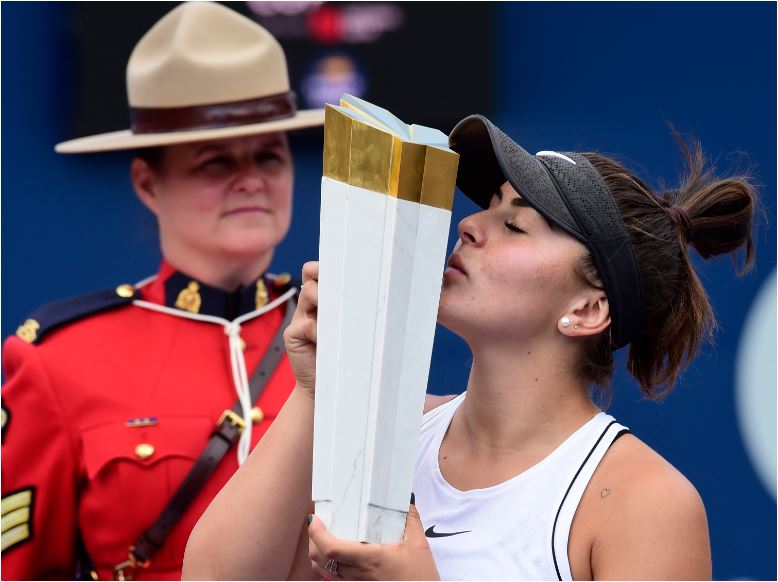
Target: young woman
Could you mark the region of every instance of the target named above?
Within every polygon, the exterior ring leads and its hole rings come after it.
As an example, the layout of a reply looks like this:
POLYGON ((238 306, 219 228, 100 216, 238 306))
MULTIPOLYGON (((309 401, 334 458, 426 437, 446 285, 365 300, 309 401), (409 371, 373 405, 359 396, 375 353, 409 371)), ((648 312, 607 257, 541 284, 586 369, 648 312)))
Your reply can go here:
POLYGON ((255 23, 218 3, 181 4, 165 16, 137 44, 126 70, 133 129, 79 139, 57 146, 63 153, 137 149, 129 171, 138 198, 157 218, 163 260, 158 274, 147 281, 44 306, 30 317, 4 345, 2 480, 2 568, 6 579, 71 579, 92 574, 101 579, 179 579, 186 539, 203 510, 269 426, 295 383, 283 351, 282 329, 296 291, 287 278, 267 274, 275 250, 287 234, 292 214, 293 167, 286 131, 322 124, 322 111, 297 111, 288 81, 284 54, 277 40, 255 23))
POLYGON ((745 267, 753 262, 751 225, 755 193, 745 178, 716 179, 706 170, 700 148, 687 149, 688 172, 678 189, 657 194, 622 165, 599 154, 546 152, 530 155, 482 116, 464 119, 451 133, 451 147, 461 154, 457 186, 484 209, 459 223, 459 240, 445 271, 438 321, 465 339, 473 352, 473 364, 466 391, 456 398, 427 397, 414 483, 415 504, 410 507, 404 540, 396 544, 362 544, 334 539, 309 511, 316 343, 317 263, 305 265, 299 307, 284 337, 298 383, 276 422, 245 464, 218 495, 195 528, 187 547, 183 575, 194 578, 253 578, 274 579, 322 576, 337 580, 420 579, 710 579, 712 572, 705 508, 695 489, 678 471, 604 412, 589 398, 592 385, 606 388, 613 372, 613 351, 629 345, 628 368, 648 398, 666 395, 714 324, 711 308, 687 255, 690 245, 706 258, 745 249, 745 267))

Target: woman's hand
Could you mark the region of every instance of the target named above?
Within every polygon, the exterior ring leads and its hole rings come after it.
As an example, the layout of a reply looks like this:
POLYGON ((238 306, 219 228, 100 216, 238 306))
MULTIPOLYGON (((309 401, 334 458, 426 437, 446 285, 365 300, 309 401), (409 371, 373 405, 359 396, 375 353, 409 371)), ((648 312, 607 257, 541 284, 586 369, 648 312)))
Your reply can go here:
POLYGON ((416 508, 412 504, 407 517, 404 538, 401 542, 390 544, 370 544, 338 540, 331 535, 320 520, 313 515, 308 529, 310 541, 309 552, 312 567, 316 573, 331 580, 440 580, 439 575, 416 508))
POLYGON ((284 339, 287 354, 297 381, 297 388, 310 397, 314 398, 315 388, 317 316, 318 300, 318 282, 319 262, 314 261, 305 263, 302 272, 303 285, 299 295, 297 308, 290 324, 284 332, 284 339))

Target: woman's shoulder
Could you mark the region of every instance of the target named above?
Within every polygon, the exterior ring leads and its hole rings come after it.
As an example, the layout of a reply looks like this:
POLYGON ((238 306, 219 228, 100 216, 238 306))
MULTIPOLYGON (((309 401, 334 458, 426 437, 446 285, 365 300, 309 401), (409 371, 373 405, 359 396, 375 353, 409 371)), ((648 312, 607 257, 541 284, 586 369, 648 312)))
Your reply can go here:
POLYGON ((624 578, 636 574, 653 578, 670 575, 693 580, 710 566, 710 553, 706 515, 701 497, 689 480, 660 455, 632 434, 626 434, 613 443, 595 472, 582 498, 576 518, 579 532, 590 549, 591 565, 595 576, 624 578))
POLYGON ((701 501, 698 493, 694 487, 682 473, 649 446, 631 433, 627 433, 613 443, 592 478, 592 484, 606 484, 611 483, 614 487, 618 486, 622 494, 618 497, 635 501, 639 499, 649 502, 658 497, 664 505, 670 502, 669 495, 674 502, 694 504, 701 501))
POLYGON ((452 400, 458 396, 456 394, 452 394, 441 396, 439 395, 427 394, 425 398, 425 402, 423 411, 425 414, 430 411, 452 400))

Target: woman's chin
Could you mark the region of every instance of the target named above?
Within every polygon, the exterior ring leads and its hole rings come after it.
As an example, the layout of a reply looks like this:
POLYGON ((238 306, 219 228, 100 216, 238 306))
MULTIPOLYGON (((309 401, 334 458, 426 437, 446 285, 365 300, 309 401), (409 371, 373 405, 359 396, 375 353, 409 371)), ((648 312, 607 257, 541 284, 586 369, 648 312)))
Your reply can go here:
POLYGON ((277 245, 277 242, 265 236, 260 237, 242 237, 226 241, 222 241, 222 254, 230 257, 244 259, 255 257, 260 258, 268 253, 272 253, 277 245))
POLYGON ((452 307, 445 301, 445 297, 442 295, 438 310, 437 321, 438 324, 455 334, 460 335, 462 330, 467 327, 467 322, 462 321, 462 313, 452 309, 452 307))
POLYGON ((284 233, 278 233, 274 230, 266 229, 232 229, 220 238, 219 244, 225 253, 231 255, 239 255, 241 256, 254 254, 260 256, 273 251, 283 239, 284 233))

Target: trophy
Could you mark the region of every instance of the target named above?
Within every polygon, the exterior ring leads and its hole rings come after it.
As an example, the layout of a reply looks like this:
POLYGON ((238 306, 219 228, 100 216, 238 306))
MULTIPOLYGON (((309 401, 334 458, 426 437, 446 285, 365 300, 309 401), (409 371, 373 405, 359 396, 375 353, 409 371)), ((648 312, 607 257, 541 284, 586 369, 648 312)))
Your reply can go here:
POLYGON ((416 125, 408 126, 386 110, 346 94, 338 106, 326 105, 319 257, 317 352, 312 494, 316 513, 334 536, 347 540, 386 543, 402 540, 409 505, 445 259, 459 156, 447 147, 447 136, 438 130, 416 125))

